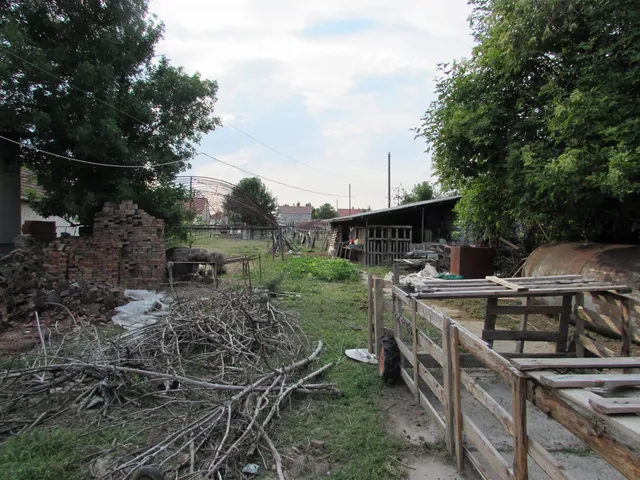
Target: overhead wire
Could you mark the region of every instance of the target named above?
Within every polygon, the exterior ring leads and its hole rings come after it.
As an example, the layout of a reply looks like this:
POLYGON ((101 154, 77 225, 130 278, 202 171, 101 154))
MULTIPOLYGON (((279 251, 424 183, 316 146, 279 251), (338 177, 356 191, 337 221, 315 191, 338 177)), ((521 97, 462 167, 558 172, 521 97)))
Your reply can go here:
MULTIPOLYGON (((0 135, 0 138, 36 152, 71 161, 86 164, 97 166, 119 168, 150 168, 180 163, 185 160, 179 160, 160 164, 146 165, 129 165, 111 164, 95 162, 70 157, 46 151, 30 145, 26 145, 22 143, 0 135)), ((219 159, 207 153, 196 150, 196 154, 205 156, 225 165, 232 167, 242 172, 285 187, 305 192, 326 196, 342 198, 346 198, 346 195, 339 195, 306 189, 275 180, 270 179, 219 159)), ((0 49, 17 58, 31 66, 77 90, 87 95, 92 95, 91 93, 76 86, 56 75, 42 68, 19 55, 0 45, 0 49)), ((143 125, 148 127, 148 124, 111 104, 93 96, 98 101, 108 107, 125 115, 143 125)), ((240 132, 280 154, 286 156, 286 155, 272 148, 233 125, 227 123, 240 132)), ((297 162, 293 157, 287 157, 297 162)))

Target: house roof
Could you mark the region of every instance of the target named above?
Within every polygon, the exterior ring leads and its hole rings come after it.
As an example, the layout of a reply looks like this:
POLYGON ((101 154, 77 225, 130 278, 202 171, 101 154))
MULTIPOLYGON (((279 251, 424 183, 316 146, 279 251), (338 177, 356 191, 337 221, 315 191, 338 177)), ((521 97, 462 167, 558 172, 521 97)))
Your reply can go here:
POLYGON ((358 208, 350 208, 352 209, 344 208, 340 208, 337 210, 338 216, 339 217, 340 217, 358 214, 363 213, 367 210, 364 209, 358 208))
POLYGON ((303 206, 294 206, 296 205, 291 206, 287 205, 279 206, 277 211, 281 214, 307 214, 311 215, 312 211, 311 203, 303 206))
POLYGON ((209 211, 210 214, 210 209, 208 200, 204 197, 194 197, 192 203, 191 201, 185 202, 184 208, 188 211, 194 211, 196 214, 201 215, 205 213, 205 211, 209 211))
POLYGON ((366 212, 339 217, 329 220, 330 223, 344 222, 350 220, 368 217, 368 216, 406 211, 432 205, 450 203, 456 203, 462 196, 455 196, 435 199, 398 206, 389 208, 366 212))
POLYGON ((21 186, 21 200, 28 200, 28 192, 32 192, 40 196, 44 195, 44 189, 39 185, 37 183, 36 175, 32 172, 26 168, 22 167, 20 172, 21 186))

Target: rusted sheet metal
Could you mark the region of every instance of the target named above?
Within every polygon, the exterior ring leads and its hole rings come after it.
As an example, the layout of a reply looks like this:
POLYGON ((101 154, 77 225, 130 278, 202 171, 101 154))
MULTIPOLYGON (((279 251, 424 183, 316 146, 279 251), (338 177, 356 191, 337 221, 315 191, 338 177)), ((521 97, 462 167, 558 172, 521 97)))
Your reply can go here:
POLYGON ((524 271, 524 276, 548 276, 570 274, 580 274, 586 278, 628 285, 632 286, 636 292, 640 290, 640 246, 634 245, 601 244, 562 243, 546 245, 538 248, 530 255, 525 264, 524 271))
MULTIPOLYGON (((631 302, 632 334, 640 336, 640 245, 604 244, 561 243, 545 245, 535 250, 526 261, 523 271, 523 276, 548 276, 572 274, 578 274, 591 279, 629 285, 634 289, 631 302)), ((613 313, 600 299, 585 295, 584 307, 595 312, 616 324, 620 323, 620 316, 619 309, 613 313)))

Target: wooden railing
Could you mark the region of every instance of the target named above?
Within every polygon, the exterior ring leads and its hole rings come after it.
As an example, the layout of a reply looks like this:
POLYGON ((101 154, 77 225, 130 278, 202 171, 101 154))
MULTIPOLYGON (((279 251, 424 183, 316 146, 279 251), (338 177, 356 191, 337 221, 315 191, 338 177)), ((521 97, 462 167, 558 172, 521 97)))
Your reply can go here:
POLYGON ((483 465, 482 458, 502 480, 528 479, 527 455, 553 480, 559 480, 571 478, 555 458, 538 442, 528 435, 526 407, 527 395, 527 382, 520 372, 511 366, 508 360, 488 347, 486 343, 462 326, 441 312, 407 295, 403 290, 380 279, 370 279, 370 346, 370 350, 380 352, 380 336, 384 329, 384 313, 390 311, 393 315, 393 331, 401 356, 401 377, 415 397, 415 401, 429 413, 444 433, 447 449, 450 455, 456 459, 458 470, 462 471, 465 461, 470 461, 475 470, 487 478, 492 477, 483 465), (462 394, 463 388, 483 405, 512 438, 514 460, 510 464, 462 408, 462 394), (469 353, 488 369, 497 374, 510 385, 512 393, 512 414, 507 411, 481 387, 479 383, 461 368, 461 349, 469 353), (442 370, 442 384, 419 359, 426 355, 430 356, 442 370), (383 300, 383 288, 392 288, 391 302, 383 300), (443 415, 429 398, 434 396, 443 405, 443 415), (419 328, 419 322, 425 322, 425 328, 437 334, 429 336, 419 328), (465 436, 477 451, 471 451, 463 441, 465 436), (431 337, 441 337, 441 345, 431 337), (424 385, 433 395, 426 395, 424 385))

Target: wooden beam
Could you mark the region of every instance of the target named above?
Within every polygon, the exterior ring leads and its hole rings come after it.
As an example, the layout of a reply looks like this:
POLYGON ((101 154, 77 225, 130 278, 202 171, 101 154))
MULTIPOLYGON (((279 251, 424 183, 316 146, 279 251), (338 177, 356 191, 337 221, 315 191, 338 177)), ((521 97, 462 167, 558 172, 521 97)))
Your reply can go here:
POLYGON ((578 329, 576 329, 576 333, 574 335, 574 340, 577 346, 579 345, 593 354, 599 357, 610 358, 614 357, 618 357, 618 354, 597 342, 589 338, 584 335, 578 334, 578 329))
POLYGON ((549 415, 592 448, 604 459, 625 476, 630 479, 640 478, 640 443, 637 439, 637 431, 635 438, 630 438, 629 434, 623 431, 621 427, 610 421, 611 417, 603 417, 592 410, 587 406, 582 406, 574 401, 576 392, 589 393, 585 390, 551 390, 541 385, 534 385, 528 392, 528 399, 541 411, 549 415))
POLYGON ((483 330, 482 335, 483 340, 490 341, 505 341, 510 340, 517 341, 522 340, 535 341, 556 342, 561 338, 561 334, 559 332, 537 331, 500 330, 483 330))
POLYGON ((425 383, 444 406, 445 400, 445 393, 444 389, 433 375, 420 363, 418 363, 418 368, 420 376, 425 383))
POLYGON ((522 286, 510 281, 494 276, 487 276, 486 279, 493 283, 501 285, 511 290, 518 291, 525 291, 529 289, 528 287, 522 286))
POLYGON ((367 301, 368 305, 368 314, 367 318, 368 322, 368 350, 370 354, 376 354, 379 352, 374 352, 374 329, 373 318, 374 314, 373 285, 373 278, 371 274, 367 274, 367 283, 368 297, 367 301))
POLYGON ((512 408, 514 457, 513 470, 515 480, 528 480, 528 465, 527 460, 528 446, 527 423, 526 398, 527 388, 527 381, 525 377, 520 375, 514 375, 512 387, 512 408))
POLYGON ((562 299, 562 307, 563 311, 560 316, 560 320, 559 331, 560 335, 558 339, 557 338, 556 351, 559 353, 566 352, 568 347, 568 335, 569 331, 570 321, 572 302, 572 295, 565 295, 562 299))
POLYGON ((438 363, 438 367, 442 367, 444 362, 444 355, 441 348, 431 339, 422 332, 418 330, 418 340, 420 347, 424 350, 438 363))
MULTIPOLYGON (((561 306, 533 305, 526 304, 521 306, 517 305, 498 305, 487 309, 487 313, 498 315, 515 315, 530 314, 553 315, 559 315, 563 311, 561 306)), ((530 299, 530 297, 526 297, 525 301, 530 299)))
POLYGON ((569 374, 567 375, 544 375, 540 377, 540 381, 543 385, 555 388, 577 388, 600 387, 607 388, 640 386, 640 374, 569 374))
POLYGON ((451 335, 451 320, 445 316, 443 327, 442 336, 444 362, 443 369, 443 375, 444 391, 445 395, 443 404, 445 412, 445 422, 446 426, 445 439, 448 453, 453 457, 455 456, 455 432, 453 403, 453 375, 451 335))
POLYGON ((589 399, 589 404, 596 412, 607 415, 616 414, 640 413, 640 398, 615 397, 613 398, 589 399))
POLYGON ((458 473, 462 473, 464 465, 463 438, 462 428, 462 412, 461 389, 461 372, 459 356, 459 335, 457 327, 453 326, 451 329, 451 347, 453 392, 452 407, 453 405, 455 434, 454 437, 458 473))
POLYGON ((534 297, 547 296, 559 296, 567 294, 574 294, 584 292, 606 292, 611 291, 632 292, 631 286, 622 285, 590 286, 586 285, 577 287, 559 287, 532 289, 524 292, 520 292, 506 289, 502 290, 494 290, 472 289, 462 291, 458 291, 454 289, 434 289, 430 292, 426 291, 422 291, 414 296, 419 299, 427 299, 431 298, 435 299, 454 298, 494 298, 519 297, 530 296, 534 297))
POLYGON ((487 340, 487 344, 491 349, 493 346, 493 340, 488 340, 484 335, 484 331, 491 331, 495 330, 496 320, 496 315, 489 312, 492 308, 497 306, 498 298, 486 298, 486 306, 484 323, 483 330, 483 340, 487 340))
POLYGON ((461 326, 458 326, 461 344, 467 350, 484 364, 488 368, 498 374, 510 384, 512 375, 511 368, 508 361, 499 354, 490 348, 473 334, 461 326))
POLYGON ((484 459, 489 463, 491 467, 501 480, 511 480, 511 474, 508 463, 504 458, 490 442, 486 437, 467 415, 463 415, 462 424, 463 422, 463 431, 478 450, 484 459))
MULTIPOLYGON (((418 340, 417 317, 417 301, 414 299, 412 299, 411 307, 412 313, 412 335, 413 363, 412 361, 413 369, 413 376, 414 384, 419 387, 419 369, 418 367, 419 363, 418 340)), ((416 388, 414 394, 414 401, 419 404, 419 389, 420 388, 416 388)))
MULTIPOLYGON (((528 317, 529 313, 528 308, 530 307, 531 297, 527 297, 523 299, 522 298, 523 306, 525 310, 522 314, 522 318, 520 324, 520 331, 527 331, 528 321, 528 317)), ((525 340, 521 340, 516 346, 515 353, 523 353, 525 344, 525 340)))
POLYGON ((380 354, 381 339, 384 334, 384 324, 383 283, 383 279, 374 279, 374 297, 375 333, 375 341, 376 355, 380 354))
POLYGON ((419 392, 420 398, 420 404, 436 423, 436 424, 443 432, 446 431, 444 419, 442 417, 425 396, 414 383, 411 377, 405 369, 401 368, 401 377, 404 381, 412 393, 417 387, 419 392))
POLYGON ((519 370, 524 371, 555 369, 590 369, 607 368, 611 369, 622 368, 640 368, 640 357, 631 357, 621 358, 529 358, 511 359, 511 364, 519 370))
MULTIPOLYGON (((482 388, 470 375, 463 371, 461 379, 464 386, 473 396, 477 400, 494 416, 505 429, 508 434, 514 436, 514 429, 512 417, 505 409, 482 388)), ((547 473, 552 480, 569 480, 573 478, 564 472, 564 468, 556 458, 544 448, 544 446, 527 434, 528 442, 529 454, 534 461, 547 473)))

